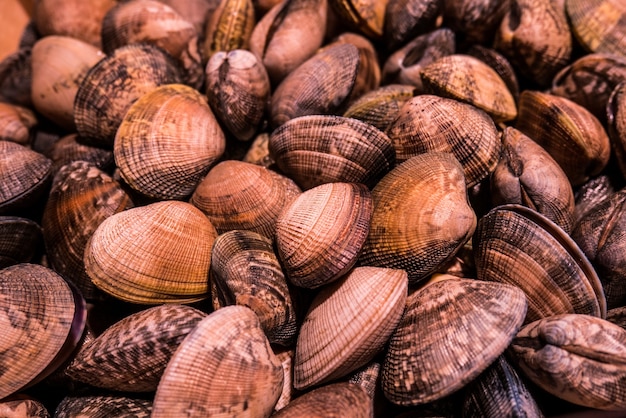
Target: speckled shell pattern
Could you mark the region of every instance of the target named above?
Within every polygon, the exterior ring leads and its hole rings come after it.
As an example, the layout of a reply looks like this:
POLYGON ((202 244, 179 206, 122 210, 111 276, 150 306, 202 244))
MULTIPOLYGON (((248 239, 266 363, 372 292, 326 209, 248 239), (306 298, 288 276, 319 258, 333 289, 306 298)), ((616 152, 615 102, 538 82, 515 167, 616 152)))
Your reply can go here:
POLYGON ((583 47, 588 51, 622 55, 626 46, 626 4, 618 0, 565 0, 565 10, 570 21, 573 34, 583 47))
POLYGON ((295 418, 307 416, 348 416, 354 418, 369 418, 373 417, 374 411, 372 402, 365 390, 353 383, 341 382, 320 387, 304 394, 290 403, 271 417, 276 418, 295 418))
POLYGON ((138 418, 149 418, 152 410, 152 401, 143 399, 136 399, 125 396, 101 396, 94 395, 90 396, 69 396, 63 399, 56 408, 54 418, 72 418, 80 416, 88 416, 91 418, 105 418, 115 416, 124 416, 138 418))

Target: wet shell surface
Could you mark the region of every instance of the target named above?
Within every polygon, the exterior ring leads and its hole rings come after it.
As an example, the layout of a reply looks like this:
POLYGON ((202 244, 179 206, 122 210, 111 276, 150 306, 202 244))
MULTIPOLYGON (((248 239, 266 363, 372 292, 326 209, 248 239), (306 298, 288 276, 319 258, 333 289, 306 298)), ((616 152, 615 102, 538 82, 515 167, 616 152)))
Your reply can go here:
POLYGON ((189 332, 207 315, 199 310, 184 305, 164 304, 138 312, 124 318, 113 325, 82 349, 73 360, 65 373, 73 379, 97 387, 118 391, 139 392, 148 392, 155 391, 165 367, 179 345, 189 332))
POLYGON ((290 120, 271 133, 268 146, 270 156, 275 160, 278 167, 305 190, 327 183, 336 182, 345 182, 362 183, 371 188, 395 165, 395 153, 390 139, 382 132, 368 124, 351 118, 328 115, 301 116, 290 120))
POLYGON ((4 268, 15 264, 31 262, 35 256, 43 249, 43 238, 42 229, 38 223, 30 219, 14 216, 0 216, 0 268, 4 268))
POLYGON ((276 246, 279 257, 290 282, 298 286, 309 288, 316 288, 336 280, 353 267, 368 234, 373 207, 370 191, 364 185, 355 183, 327 183, 304 192, 284 208, 276 221, 276 246))
POLYGON ((31 94, 31 80, 32 76, 31 61, 32 46, 18 48, 18 50, 8 55, 0 61, 0 101, 26 107, 32 107, 31 94))
POLYGON ((275 356, 254 312, 247 307, 237 306, 229 306, 217 310, 198 323, 179 346, 166 368, 155 395, 152 414, 152 418, 189 415, 196 416, 229 417, 236 415, 242 417, 269 417, 281 393, 283 381, 283 368, 279 359, 275 356))
POLYGON ((394 403, 401 405, 419 405, 442 398, 458 390, 474 379, 503 353, 521 326, 526 315, 527 303, 523 292, 518 288, 510 285, 458 278, 452 278, 430 283, 409 295, 405 312, 400 323, 391 338, 382 371, 382 386, 385 396, 394 403))
POLYGON ((294 363, 294 387, 299 390, 335 380, 347 375, 371 361, 383 348, 399 322, 405 307, 408 286, 407 273, 401 270, 372 267, 357 267, 334 283, 324 288, 316 295, 300 329, 297 342, 294 363))
POLYGON ((125 416, 139 418, 149 418, 152 410, 152 402, 145 399, 135 399, 124 396, 100 396, 93 395, 89 396, 70 396, 66 397, 60 402, 55 411, 54 418, 72 418, 86 416, 93 418, 106 418, 116 416, 120 417, 125 416))
POLYGON ((565 9, 570 20, 572 32, 583 47, 589 51, 609 53, 617 55, 626 56, 626 4, 618 0, 565 0, 565 9))
POLYGON ((363 248, 359 261, 359 265, 365 265, 403 269, 407 271, 410 284, 416 284, 425 280, 433 271, 450 258, 471 237, 476 225, 476 216, 468 201, 465 179, 461 164, 450 154, 429 152, 411 158, 390 171, 376 186, 372 191, 374 207, 369 234, 363 248))
POLYGON ((226 143, 224 135, 207 102, 206 98, 193 88, 180 84, 170 84, 158 87, 143 96, 130 106, 117 131, 113 148, 115 161, 120 170, 121 177, 134 189, 149 197, 157 199, 184 199, 189 197, 212 166, 224 153, 226 143))
POLYGON ((109 217, 100 224, 86 245, 84 262, 87 273, 97 287, 119 299, 139 304, 180 303, 197 301, 208 297, 208 279, 212 246, 217 234, 213 226, 203 213, 190 204, 178 201, 164 201, 126 210, 109 217))
POLYGON ((374 412, 374 407, 372 402, 365 390, 356 384, 344 382, 323 386, 306 393, 292 401, 284 408, 272 416, 272 418, 324 417, 329 417, 342 416, 354 418, 368 418, 373 416, 374 412))

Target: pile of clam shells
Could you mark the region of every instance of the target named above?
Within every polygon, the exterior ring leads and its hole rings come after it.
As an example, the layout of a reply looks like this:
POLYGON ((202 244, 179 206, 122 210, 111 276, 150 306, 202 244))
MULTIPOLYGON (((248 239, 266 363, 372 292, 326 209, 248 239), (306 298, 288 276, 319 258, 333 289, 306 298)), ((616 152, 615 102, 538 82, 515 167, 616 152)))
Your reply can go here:
POLYGON ((0 417, 538 417, 584 412, 604 416, 626 412, 626 1, 617 0, 38 0, 18 50, 0 62, 0 417))

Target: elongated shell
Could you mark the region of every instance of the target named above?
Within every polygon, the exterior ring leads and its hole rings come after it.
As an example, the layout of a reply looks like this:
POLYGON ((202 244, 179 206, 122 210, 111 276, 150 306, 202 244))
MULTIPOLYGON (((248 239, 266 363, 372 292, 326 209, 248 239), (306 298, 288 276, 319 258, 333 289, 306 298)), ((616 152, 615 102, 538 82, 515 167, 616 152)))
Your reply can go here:
POLYGON ((220 51, 227 52, 237 49, 248 49, 250 39, 255 23, 255 15, 254 6, 251 0, 221 0, 218 4, 217 8, 208 15, 205 25, 203 51, 205 60, 208 61, 215 53, 220 51))
POLYGON ((305 190, 330 182, 347 182, 362 183, 371 188, 395 165, 395 153, 390 139, 382 132, 368 124, 354 119, 329 115, 312 115, 294 118, 282 125, 271 134, 268 145, 270 154, 280 169, 289 176, 305 190))
POLYGON ((170 305, 166 304, 144 310, 131 315, 117 322, 80 351, 70 365, 66 372, 72 379, 86 383, 93 386, 112 390, 134 392, 150 392, 156 390, 162 374, 168 362, 179 345, 189 332, 207 315, 199 310, 183 305, 170 305))
POLYGON ((42 230, 39 224, 30 219, 14 216, 0 216, 0 268, 4 268, 15 264, 31 262, 36 255, 42 251, 43 239, 42 230))
POLYGON ((217 310, 201 321, 184 339, 168 364, 155 394, 152 414, 153 418, 187 415, 190 407, 196 409, 195 415, 216 417, 229 417, 235 415, 242 417, 269 417, 281 393, 283 380, 283 369, 281 363, 272 351, 271 347, 260 326, 258 318, 250 308, 238 306, 229 306, 217 310))
POLYGON ((109 217, 100 224, 88 242, 85 252, 85 266, 87 273, 97 287, 121 300, 146 304, 194 302, 206 298, 208 294, 208 277, 210 265, 211 248, 217 235, 214 227, 203 213, 190 204, 177 201, 165 201, 126 210, 109 217))
POLYGON ((299 397, 291 402, 284 408, 272 416, 274 418, 290 418, 322 416, 343 416, 355 418, 368 418, 374 416, 374 407, 372 401, 364 389, 353 383, 342 382, 327 385, 313 390, 299 397))
POLYGON ((585 49, 592 52, 602 52, 625 56, 626 40, 626 4, 618 0, 565 0, 565 9, 570 20, 572 31, 576 38, 585 49))
POLYGON ((353 267, 368 234, 372 212, 372 198, 369 190, 364 185, 355 183, 328 183, 316 187, 303 193, 286 206, 279 216, 276 223, 276 245, 278 253, 289 280, 295 285, 308 288, 316 288, 336 280, 353 267))
POLYGON ((300 329, 297 342, 294 363, 294 387, 299 390, 335 380, 346 375, 371 361, 382 349, 400 321, 406 302, 408 283, 406 271, 373 267, 357 267, 336 282, 326 287, 316 295, 300 329))
POLYGON ((626 410, 626 383, 624 379, 626 372, 626 331, 618 326, 600 318, 585 315, 565 314, 542 319, 527 325, 519 331, 509 350, 512 356, 526 376, 543 389, 560 398, 576 404, 603 410, 626 410))
POLYGON ((411 158, 390 171, 373 189, 374 208, 370 230, 359 261, 360 265, 365 265, 403 269, 407 271, 410 284, 416 284, 422 281, 439 266, 453 256, 456 251, 471 237, 476 225, 476 216, 468 202, 466 184, 461 165, 451 154, 437 153, 425 153, 411 158))
POLYGON ((223 155, 225 148, 225 137, 207 102, 206 98, 193 88, 180 84, 170 84, 158 87, 144 95, 129 108, 116 133, 113 151, 116 163, 120 170, 121 177, 134 189, 150 197, 158 199, 187 199, 211 167, 223 155))
POLYGON ((62 399, 55 411, 54 417, 59 418, 72 418, 82 416, 88 416, 91 418, 106 418, 114 416, 130 416, 138 418, 149 418, 152 410, 152 401, 144 399, 136 399, 125 396, 102 396, 93 395, 91 396, 68 396, 62 399))
POLYGON ((409 295, 405 312, 396 330, 392 336, 382 369, 382 387, 386 397, 394 403, 401 405, 418 405, 440 399, 456 391, 474 379, 503 353, 521 326, 526 315, 527 303, 523 292, 514 286, 460 278, 451 278, 431 283, 409 295))
POLYGON ((351 104, 349 108, 344 112, 343 116, 349 118, 357 119, 375 127, 384 132, 396 116, 403 105, 414 96, 415 89, 412 85, 390 84, 371 91, 365 94, 351 104))

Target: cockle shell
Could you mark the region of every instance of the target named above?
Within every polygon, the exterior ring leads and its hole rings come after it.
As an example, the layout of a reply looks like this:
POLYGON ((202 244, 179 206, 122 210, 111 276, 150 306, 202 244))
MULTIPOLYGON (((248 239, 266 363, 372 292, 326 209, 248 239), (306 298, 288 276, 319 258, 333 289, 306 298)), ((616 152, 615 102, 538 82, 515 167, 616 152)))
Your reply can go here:
POLYGON ((357 384, 345 382, 341 382, 320 387, 299 397, 291 402, 284 408, 272 415, 272 418, 326 417, 333 417, 370 418, 374 416, 374 407, 372 401, 364 389, 357 384))

